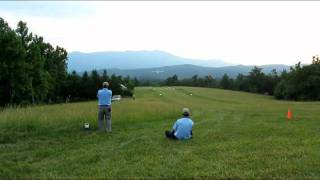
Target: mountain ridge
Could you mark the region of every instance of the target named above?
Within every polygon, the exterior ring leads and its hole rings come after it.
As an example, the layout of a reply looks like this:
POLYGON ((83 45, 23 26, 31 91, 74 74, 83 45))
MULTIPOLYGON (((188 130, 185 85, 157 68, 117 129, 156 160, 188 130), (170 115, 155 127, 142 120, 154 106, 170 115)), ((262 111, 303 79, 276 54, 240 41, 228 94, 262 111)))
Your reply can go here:
MULTIPOLYGON (((219 78, 226 74, 234 79, 239 74, 248 74, 255 65, 233 65, 220 60, 198 60, 180 57, 169 53, 157 50, 149 51, 145 50, 143 51, 108 51, 84 53, 80 52, 72 52, 69 54, 68 71, 75 70, 81 74, 85 71, 97 70, 101 73, 105 68, 109 75, 114 74, 124 76, 137 77, 138 79, 157 80, 163 80, 176 74, 180 78, 189 78, 195 75, 202 76, 211 75, 217 78, 219 78)), ((268 64, 259 66, 258 67, 262 68, 262 72, 266 73, 270 73, 273 68, 278 72, 285 70, 289 70, 290 66, 281 64, 268 64)))
POLYGON ((75 70, 78 71, 83 71, 95 69, 99 69, 108 68, 106 69, 115 68, 126 69, 149 68, 177 65, 187 64, 191 64, 204 66, 215 67, 220 67, 227 66, 232 64, 223 61, 219 59, 209 59, 203 60, 188 58, 180 57, 167 52, 156 50, 144 50, 142 51, 105 51, 84 53, 82 52, 76 51, 69 53, 68 58, 68 70, 71 71, 75 70))

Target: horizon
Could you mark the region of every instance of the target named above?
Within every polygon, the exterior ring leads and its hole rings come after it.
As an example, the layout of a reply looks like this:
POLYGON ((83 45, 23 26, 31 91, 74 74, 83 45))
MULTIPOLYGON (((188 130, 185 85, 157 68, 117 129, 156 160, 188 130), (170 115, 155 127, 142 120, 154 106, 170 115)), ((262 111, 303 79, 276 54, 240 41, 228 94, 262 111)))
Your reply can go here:
POLYGON ((179 57, 201 60, 219 60, 236 65, 261 65, 276 64, 293 65, 299 62, 303 64, 310 64, 313 56, 319 54, 320 48, 317 44, 320 40, 320 25, 316 24, 318 17, 317 10, 320 6, 320 2, 213 2, 141 2, 92 2, 74 1, 70 2, 34 1, 23 2, 19 1, 0 1, 0 17, 7 21, 11 28, 15 28, 19 20, 26 22, 30 32, 43 37, 49 43, 63 47, 69 52, 81 52, 88 53, 92 52, 129 51, 160 51, 169 53, 179 57))
MULTIPOLYGON (((261 66, 276 65, 280 65, 293 66, 298 63, 298 62, 294 64, 283 64, 279 63, 265 64, 255 65, 257 64, 232 64, 229 62, 228 62, 218 59, 210 58, 212 59, 195 59, 193 60, 206 61, 222 61, 228 65, 220 66, 207 66, 192 64, 185 64, 171 65, 174 66, 187 65, 191 65, 203 67, 213 67, 217 68, 233 66, 256 66, 260 67, 261 66)), ((68 55, 68 57, 70 53, 81 53, 85 54, 104 53, 110 53, 117 52, 115 53, 130 52, 160 52, 165 53, 181 58, 191 59, 192 58, 182 56, 178 56, 170 52, 159 50, 126 50, 122 51, 99 51, 89 52, 73 51, 69 52, 68 55)), ((166 67, 167 65, 163 66, 160 67, 166 67)), ((161 68, 159 67, 153 67, 156 68, 161 68)), ((304 65, 306 64, 301 64, 304 65)), ((143 66, 142 68, 144 69, 143 66)), ((310 64, 309 62, 308 64, 310 64)), ((119 69, 121 69, 120 67, 119 69)))

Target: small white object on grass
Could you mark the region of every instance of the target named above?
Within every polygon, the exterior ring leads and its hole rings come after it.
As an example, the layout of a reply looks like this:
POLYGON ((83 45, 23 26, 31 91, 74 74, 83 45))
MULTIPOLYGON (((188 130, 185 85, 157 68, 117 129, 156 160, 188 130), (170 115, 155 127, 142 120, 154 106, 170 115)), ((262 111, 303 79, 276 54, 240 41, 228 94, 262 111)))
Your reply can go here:
POLYGON ((159 95, 162 96, 161 92, 159 95))
POLYGON ((192 96, 192 93, 190 93, 190 96, 192 96))
POLYGON ((89 129, 90 127, 89 123, 84 123, 84 127, 85 129, 89 129))

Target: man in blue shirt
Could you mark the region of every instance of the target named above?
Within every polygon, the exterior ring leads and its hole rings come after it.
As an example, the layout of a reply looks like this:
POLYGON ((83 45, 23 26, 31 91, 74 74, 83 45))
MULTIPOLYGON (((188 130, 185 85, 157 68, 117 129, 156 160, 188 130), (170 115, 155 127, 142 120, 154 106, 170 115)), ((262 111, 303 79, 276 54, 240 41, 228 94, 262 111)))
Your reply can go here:
POLYGON ((100 131, 103 131, 104 129, 108 132, 111 132, 111 107, 112 91, 108 89, 109 85, 109 83, 107 82, 103 82, 103 85, 102 83, 103 88, 99 90, 98 91, 97 95, 98 99, 99 110, 98 117, 98 127, 100 131), (105 119, 106 121, 106 128, 103 127, 104 121, 105 119))
POLYGON ((174 139, 183 140, 192 138, 192 134, 193 122, 190 118, 190 110, 187 108, 183 108, 183 118, 178 119, 173 126, 173 130, 171 131, 166 131, 165 133, 167 138, 174 139))

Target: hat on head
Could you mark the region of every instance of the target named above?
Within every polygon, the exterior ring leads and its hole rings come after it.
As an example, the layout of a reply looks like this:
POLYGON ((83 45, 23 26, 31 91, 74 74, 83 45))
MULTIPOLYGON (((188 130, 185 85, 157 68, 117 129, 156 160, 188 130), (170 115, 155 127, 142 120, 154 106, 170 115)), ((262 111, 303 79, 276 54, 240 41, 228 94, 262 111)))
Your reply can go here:
POLYGON ((189 108, 186 108, 186 107, 182 109, 183 115, 185 116, 189 116, 191 114, 189 108))
POLYGON ((103 84, 103 87, 109 87, 109 83, 107 82, 103 82, 102 86, 103 84))

